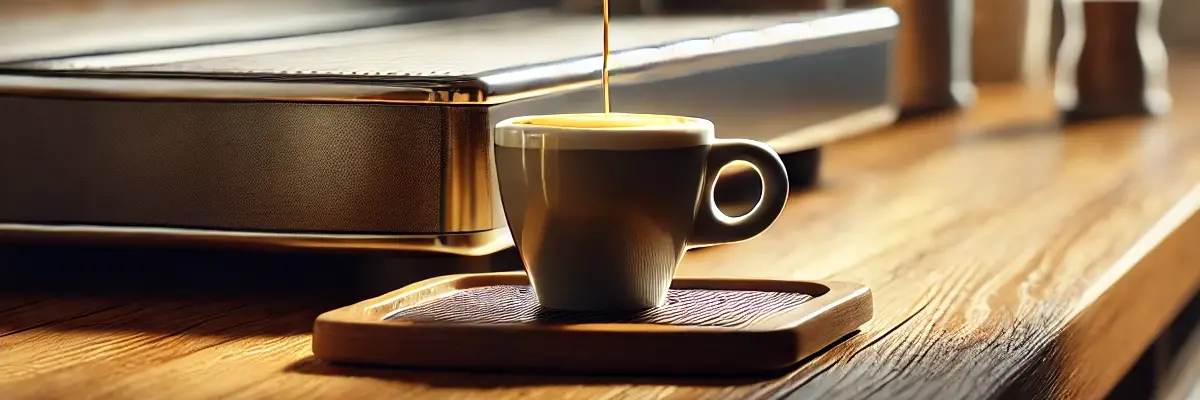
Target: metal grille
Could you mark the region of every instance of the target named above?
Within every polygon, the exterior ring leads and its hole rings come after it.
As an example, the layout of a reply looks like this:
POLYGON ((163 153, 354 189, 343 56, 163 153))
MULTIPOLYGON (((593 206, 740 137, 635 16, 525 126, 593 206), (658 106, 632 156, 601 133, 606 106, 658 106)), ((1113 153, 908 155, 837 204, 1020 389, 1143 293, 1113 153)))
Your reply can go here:
MULTIPOLYGON (((601 48, 600 24, 597 16, 553 16, 541 11, 500 15, 464 21, 449 21, 408 26, 370 42, 339 46, 324 44, 319 48, 235 57, 222 57, 215 53, 211 59, 126 68, 135 71, 364 75, 443 76, 467 76, 489 71, 598 55, 601 48)), ((658 45, 696 38, 707 38, 731 32, 767 27, 786 21, 792 22, 814 18, 810 15, 793 14, 735 17, 724 16, 648 17, 613 20, 612 36, 614 49, 630 49, 658 45)))

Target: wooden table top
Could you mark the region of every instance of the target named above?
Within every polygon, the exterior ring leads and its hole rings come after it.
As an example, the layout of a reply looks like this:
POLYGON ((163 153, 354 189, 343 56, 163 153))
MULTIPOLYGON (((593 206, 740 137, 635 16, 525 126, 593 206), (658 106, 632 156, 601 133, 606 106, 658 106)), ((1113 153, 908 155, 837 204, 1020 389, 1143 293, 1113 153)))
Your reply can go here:
POLYGON ((823 183, 818 189, 796 194, 774 227, 753 241, 689 252, 679 274, 851 280, 874 288, 877 316, 861 332, 780 376, 727 379, 672 377, 586 377, 401 370, 330 365, 311 357, 309 329, 316 314, 370 296, 344 292, 350 269, 314 265, 316 259, 336 264, 341 256, 263 255, 257 268, 235 267, 216 252, 172 258, 170 251, 20 248, 0 252, 6 288, 0 292, 0 392, 7 398, 537 398, 541 399, 814 397, 819 398, 978 398, 999 396, 1094 398, 1104 396, 1200 286, 1200 217, 1200 58, 1174 57, 1175 113, 1160 119, 1127 118, 1059 127, 1048 92, 1009 85, 981 87, 979 103, 970 110, 909 120, 891 129, 826 147, 823 183), (135 265, 124 261, 155 252, 167 254, 156 262, 135 265))

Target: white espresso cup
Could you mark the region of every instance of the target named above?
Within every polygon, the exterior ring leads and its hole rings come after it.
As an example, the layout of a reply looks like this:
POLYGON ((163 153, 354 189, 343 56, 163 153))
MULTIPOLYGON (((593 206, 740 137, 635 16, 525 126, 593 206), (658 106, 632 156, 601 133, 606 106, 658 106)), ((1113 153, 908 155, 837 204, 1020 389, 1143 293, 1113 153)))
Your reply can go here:
POLYGON ((580 311, 632 311, 662 305, 677 267, 687 249, 747 240, 769 228, 785 206, 789 182, 780 156, 767 145, 752 140, 715 138, 713 123, 704 119, 674 116, 614 113, 610 114, 567 114, 517 117, 502 121, 495 127, 495 164, 504 210, 512 235, 540 304, 549 309, 580 311), (730 218, 717 208, 712 193, 720 169, 736 161, 748 162, 763 177, 763 192, 758 204, 745 215, 730 218))

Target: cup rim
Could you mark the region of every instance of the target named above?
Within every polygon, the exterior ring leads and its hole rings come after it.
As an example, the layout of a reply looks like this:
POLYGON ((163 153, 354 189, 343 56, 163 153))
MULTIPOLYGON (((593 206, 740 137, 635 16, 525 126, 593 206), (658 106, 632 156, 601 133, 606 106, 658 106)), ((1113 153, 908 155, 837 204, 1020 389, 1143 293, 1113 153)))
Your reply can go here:
POLYGON ((555 118, 584 115, 593 116, 604 115, 600 113, 565 113, 558 114, 528 115, 508 118, 496 124, 494 135, 494 145, 501 147, 574 149, 619 150, 638 150, 672 148, 708 145, 715 140, 715 130, 712 122, 702 118, 694 117, 658 114, 613 113, 618 115, 648 117, 660 119, 673 119, 680 123, 669 123, 633 126, 605 127, 580 127, 537 124, 522 122, 544 118, 555 118))
POLYGON ((712 128, 712 122, 702 118, 697 117, 663 114, 614 112, 607 115, 641 117, 655 119, 670 119, 678 121, 678 123, 607 127, 590 127, 562 126, 532 123, 526 121, 538 119, 565 118, 575 116, 603 116, 607 114, 600 112, 594 113, 563 113, 528 115, 511 117, 497 123, 497 127, 517 126, 544 129, 614 131, 625 131, 632 130, 636 131, 657 130, 677 130, 689 128, 712 128))

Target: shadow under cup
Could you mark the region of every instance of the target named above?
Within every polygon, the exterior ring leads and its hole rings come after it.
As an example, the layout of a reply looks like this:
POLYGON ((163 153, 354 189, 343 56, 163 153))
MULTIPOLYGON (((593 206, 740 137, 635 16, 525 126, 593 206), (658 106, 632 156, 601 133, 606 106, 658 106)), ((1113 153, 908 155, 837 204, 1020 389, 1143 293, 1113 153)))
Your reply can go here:
POLYGON ((508 224, 540 304, 545 308, 578 311, 635 311, 657 306, 663 303, 672 278, 696 228, 698 209, 705 210, 710 154, 714 140, 712 123, 701 119, 674 117, 667 121, 651 118, 639 125, 626 114, 618 126, 596 126, 595 114, 585 114, 588 119, 582 123, 570 119, 536 123, 541 116, 510 119, 497 124, 494 153, 501 197, 508 224))

